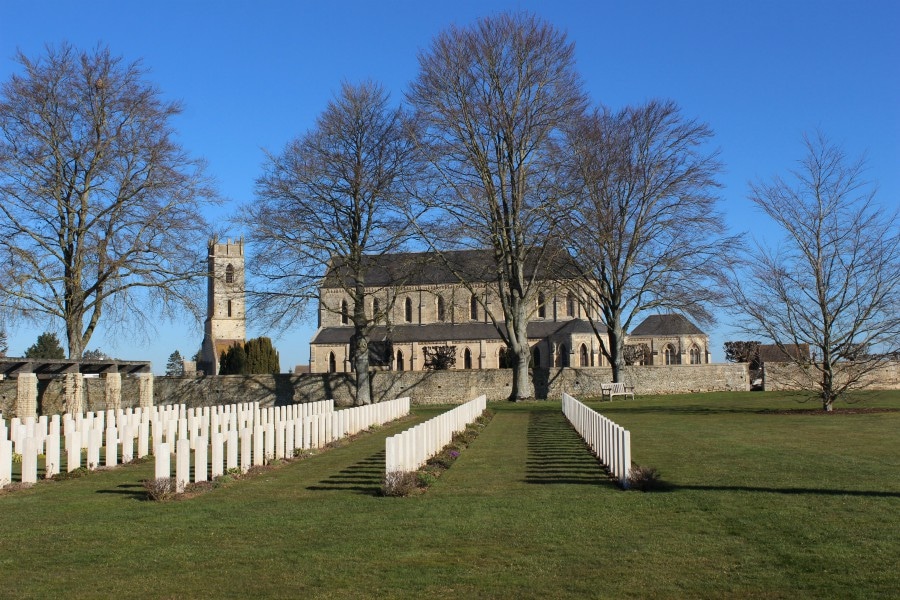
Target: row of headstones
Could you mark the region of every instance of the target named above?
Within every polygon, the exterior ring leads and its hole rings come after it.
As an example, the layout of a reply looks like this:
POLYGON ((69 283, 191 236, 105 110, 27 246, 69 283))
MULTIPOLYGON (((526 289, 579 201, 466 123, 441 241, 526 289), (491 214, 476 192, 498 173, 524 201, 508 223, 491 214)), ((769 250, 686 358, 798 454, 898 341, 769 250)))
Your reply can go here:
POLYGON ((252 466, 264 465, 267 461, 293 456, 295 450, 319 449, 336 440, 353 435, 371 427, 398 419, 410 413, 410 399, 406 397, 395 400, 291 419, 272 421, 264 425, 213 433, 210 437, 199 436, 192 442, 187 439, 178 439, 174 444, 162 443, 155 455, 155 478, 172 478, 171 451, 175 453, 175 492, 182 493, 191 479, 191 465, 193 465, 193 482, 207 481, 208 477, 215 478, 235 469, 245 474, 252 466))
POLYGON ((385 473, 416 471, 427 463, 428 459, 436 455, 451 442, 454 434, 463 430, 486 410, 486 396, 482 395, 396 435, 385 438, 385 473))
POLYGON ((562 403, 562 412, 588 445, 592 452, 618 481, 623 488, 628 488, 631 465, 631 449, 630 432, 626 429, 567 394, 563 392, 562 403))
POLYGON ((71 415, 13 418, 8 428, 4 419, 0 418, 0 487, 11 482, 13 456, 19 455, 22 466, 21 482, 32 483, 37 479, 38 455, 45 454, 45 477, 49 478, 60 472, 60 444, 64 437, 68 472, 81 467, 82 450, 86 450, 86 467, 92 470, 100 466, 101 449, 105 449, 104 466, 116 466, 120 451, 122 463, 131 462, 135 456, 142 458, 150 453, 152 443, 154 455, 159 444, 165 441, 173 445, 177 439, 195 440, 202 435, 208 437, 217 432, 225 434, 239 429, 334 411, 333 399, 317 402, 259 409, 259 403, 245 403, 193 409, 182 405, 160 406, 71 415))

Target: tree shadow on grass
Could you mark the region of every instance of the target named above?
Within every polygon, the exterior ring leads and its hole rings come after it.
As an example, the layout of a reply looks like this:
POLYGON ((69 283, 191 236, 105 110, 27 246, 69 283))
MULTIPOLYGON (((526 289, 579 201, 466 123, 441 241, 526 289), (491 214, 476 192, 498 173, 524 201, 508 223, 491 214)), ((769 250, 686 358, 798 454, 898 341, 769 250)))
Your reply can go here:
POLYGON ((352 491, 367 495, 381 495, 381 488, 385 465, 385 451, 382 450, 370 456, 306 488, 315 491, 352 491))
POLYGON ((569 425, 562 413, 553 411, 532 411, 530 415, 527 435, 528 451, 525 482, 533 484, 568 484, 606 486, 614 486, 597 459, 592 455, 581 438, 569 425))

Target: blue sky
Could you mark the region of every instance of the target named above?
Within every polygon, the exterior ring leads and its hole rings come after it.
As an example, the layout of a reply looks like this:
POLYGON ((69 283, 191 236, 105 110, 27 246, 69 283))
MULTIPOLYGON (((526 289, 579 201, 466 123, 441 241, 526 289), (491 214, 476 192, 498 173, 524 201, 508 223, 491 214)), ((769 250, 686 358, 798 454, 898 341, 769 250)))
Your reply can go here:
MULTIPOLYGON (((384 1, 145 1, 0 0, 0 82, 18 68, 12 59, 18 48, 31 57, 43 52, 44 45, 66 41, 86 49, 102 43, 127 60, 143 59, 151 80, 169 97, 182 100, 186 109, 176 122, 183 146, 193 155, 204 157, 226 203, 206 217, 223 223, 244 202, 252 200, 254 181, 260 173, 265 150, 280 151, 286 142, 307 130, 343 81, 373 79, 382 83, 398 102, 417 71, 417 53, 450 24, 465 25, 480 17, 506 10, 531 10, 565 32, 576 45, 577 63, 592 101, 616 108, 654 98, 673 98, 688 116, 710 123, 726 169, 721 180, 722 208, 732 229, 764 237, 771 224, 747 202, 748 181, 786 172, 802 155, 801 136, 818 128, 853 156, 867 155, 870 178, 878 183, 880 203, 895 209, 900 203, 900 4, 896 0, 660 1, 384 1)), ((189 356, 200 346, 202 323, 161 323, 149 340, 105 337, 101 330, 88 345, 124 359, 153 361, 155 372, 163 373, 168 355, 176 349, 189 356)), ((248 323, 248 336, 270 335, 280 352, 283 371, 306 362, 315 323, 312 317, 286 331, 265 331, 248 323)), ((10 329, 10 354, 22 354, 41 331, 59 324, 14 324, 10 329)), ((710 334, 714 360, 723 360, 722 342, 732 338, 726 317, 710 334)))

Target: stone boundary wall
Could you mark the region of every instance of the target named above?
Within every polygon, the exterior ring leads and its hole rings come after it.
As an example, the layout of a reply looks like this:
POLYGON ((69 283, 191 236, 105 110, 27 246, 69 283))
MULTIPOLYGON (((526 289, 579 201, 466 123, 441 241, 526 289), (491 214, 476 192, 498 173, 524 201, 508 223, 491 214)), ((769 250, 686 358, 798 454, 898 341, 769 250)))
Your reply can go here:
MULTIPOLYGON (((259 402, 262 407, 308 402, 333 398, 338 406, 352 405, 353 373, 326 374, 183 377, 154 377, 154 405, 185 404, 188 408, 247 402, 259 402)), ((487 370, 417 371, 377 371, 372 374, 373 397, 377 402, 410 395, 413 404, 460 404, 485 393, 489 402, 508 399, 512 382, 512 371, 507 369, 487 370)), ((721 391, 746 391, 750 389, 747 364, 719 364, 625 367, 623 380, 634 387, 636 393, 645 395, 721 391)), ((578 398, 600 397, 600 384, 612 381, 611 369, 607 367, 538 369, 532 372, 536 396, 541 399, 559 399, 564 391, 578 398)), ((38 414, 57 414, 63 412, 65 378, 38 381, 38 414)), ((85 377, 83 411, 107 410, 104 379, 85 377)), ((12 416, 16 407, 16 379, 0 380, 0 408, 5 416, 12 416)), ((140 406, 138 377, 126 376, 121 379, 121 408, 140 406)))
MULTIPOLYGON (((804 389, 814 389, 818 387, 817 372, 813 371, 809 373, 797 365, 790 363, 766 363, 764 373, 764 390, 769 391, 796 391, 804 389)), ((864 389, 873 390, 900 390, 900 361, 891 361, 864 376, 864 380, 867 384, 864 389)), ((836 371, 837 381, 841 380, 839 367, 836 371)))

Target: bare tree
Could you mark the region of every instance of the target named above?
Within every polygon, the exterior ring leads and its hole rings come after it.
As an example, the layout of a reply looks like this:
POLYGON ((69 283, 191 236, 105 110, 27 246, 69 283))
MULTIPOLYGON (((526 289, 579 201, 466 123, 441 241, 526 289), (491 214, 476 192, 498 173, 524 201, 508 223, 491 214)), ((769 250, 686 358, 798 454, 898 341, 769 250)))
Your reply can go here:
POLYGON ((870 380, 865 377, 900 349, 900 236, 897 211, 887 212, 875 203, 875 189, 864 177, 864 160, 848 160, 843 151, 820 134, 805 137, 806 155, 787 180, 780 177, 752 184, 750 200, 775 222, 784 235, 781 245, 772 250, 758 243, 748 272, 735 275, 732 285, 734 303, 746 332, 762 333, 773 341, 807 378, 810 389, 816 389, 824 410, 832 410, 834 402, 849 390, 864 387, 870 380), (811 355, 788 351, 789 345, 809 344, 811 355))
POLYGON ((721 168, 715 153, 705 149, 713 134, 708 125, 685 118, 673 101, 653 101, 615 113, 603 108, 585 116, 568 134, 568 146, 571 156, 570 186, 576 201, 568 219, 568 243, 586 281, 582 298, 602 351, 612 366, 614 381, 619 381, 624 360, 625 336, 636 316, 656 309, 684 313, 704 324, 712 321, 711 307, 721 299, 722 279, 737 240, 727 236, 723 217, 717 209, 716 178, 721 168))
POLYGON ((495 261, 493 276, 503 318, 490 314, 499 334, 516 358, 511 400, 533 396, 528 370, 530 354, 526 328, 533 311, 536 283, 552 257, 554 245, 546 243, 553 237, 562 213, 555 180, 558 140, 565 124, 585 109, 586 101, 574 64, 574 48, 565 35, 534 16, 522 14, 503 14, 481 20, 469 29, 452 27, 438 36, 429 49, 419 55, 420 72, 408 95, 416 110, 423 146, 429 155, 433 207, 437 210, 444 237, 458 245, 492 250, 495 261))
MULTIPOLYGON (((269 156, 264 174, 257 181, 257 202, 245 208, 253 242, 252 265, 267 287, 262 291, 249 290, 255 306, 273 325, 289 323, 293 318, 306 314, 323 278, 344 291, 349 302, 345 316, 354 329, 351 345, 352 361, 356 376, 357 404, 368 404, 371 400, 369 378, 369 334, 378 321, 383 321, 388 306, 381 307, 376 313, 366 311, 367 300, 378 291, 367 282, 372 257, 398 251, 409 238, 411 227, 406 217, 409 196, 401 186, 411 179, 416 169, 414 147, 408 132, 409 120, 402 109, 390 107, 389 96, 379 84, 369 82, 358 85, 343 84, 340 94, 330 101, 313 129, 288 144, 280 155, 269 156)), ((340 311, 342 307, 322 306, 324 310, 340 311)))
POLYGON ((187 307, 199 316, 197 301, 205 272, 196 243, 207 235, 202 213, 213 196, 199 161, 189 157, 176 142, 171 120, 182 111, 179 104, 162 100, 161 93, 144 79, 145 73, 139 62, 126 64, 104 47, 87 53, 65 44, 34 60, 18 55, 24 73, 14 76, 0 88, 0 256, 5 268, 0 280, 0 300, 4 308, 43 324, 49 316, 64 321, 69 358, 80 358, 103 315, 111 322, 151 325, 158 312, 147 309, 150 304, 167 314, 178 307, 187 307))

